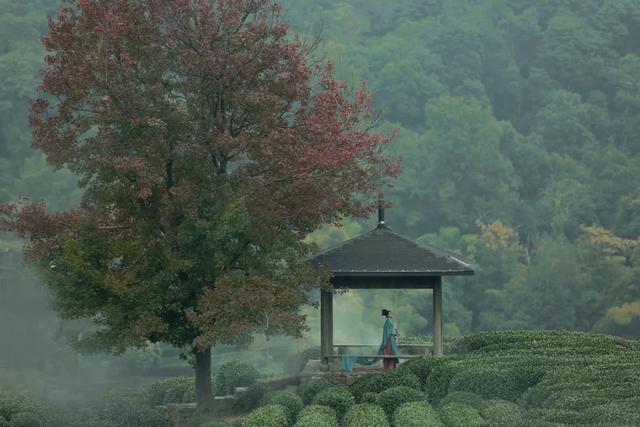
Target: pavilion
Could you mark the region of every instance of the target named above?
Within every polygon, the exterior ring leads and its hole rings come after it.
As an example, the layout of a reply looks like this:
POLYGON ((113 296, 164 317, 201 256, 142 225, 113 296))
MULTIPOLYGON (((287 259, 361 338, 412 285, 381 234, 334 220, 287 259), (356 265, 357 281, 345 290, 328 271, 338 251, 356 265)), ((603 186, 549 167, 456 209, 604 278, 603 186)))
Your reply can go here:
MULTIPOLYGON (((321 312, 321 350, 322 366, 327 367, 331 358, 341 357, 334 353, 333 330, 333 290, 345 289, 433 289, 433 344, 431 353, 437 356, 443 354, 442 276, 473 275, 474 271, 470 265, 439 249, 419 244, 408 238, 395 233, 385 223, 383 208, 378 210, 378 226, 369 232, 346 241, 315 256, 310 260, 315 266, 328 268, 331 272, 330 289, 321 290, 320 308, 321 312)), ((342 344, 341 348, 349 346, 342 344)))

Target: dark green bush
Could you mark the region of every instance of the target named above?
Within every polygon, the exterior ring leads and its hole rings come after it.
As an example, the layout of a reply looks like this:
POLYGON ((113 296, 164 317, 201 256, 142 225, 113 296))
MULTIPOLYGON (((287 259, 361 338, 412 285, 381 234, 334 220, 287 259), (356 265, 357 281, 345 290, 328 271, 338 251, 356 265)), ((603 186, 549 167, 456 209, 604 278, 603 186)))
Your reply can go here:
POLYGON ((479 363, 478 365, 467 367, 455 375, 450 381, 448 391, 468 391, 480 394, 486 398, 495 398, 514 401, 521 397, 525 391, 539 382, 545 374, 544 370, 538 368, 522 367, 516 367, 507 369, 500 366, 487 366, 479 363))
POLYGON ((326 406, 318 405, 309 405, 301 410, 298 415, 295 427, 339 427, 335 410, 326 406))
POLYGON ((387 416, 391 417, 397 408, 401 405, 405 403, 420 401, 424 400, 425 396, 423 391, 418 390, 403 386, 397 386, 385 390, 379 394, 377 402, 379 406, 383 408, 387 416))
POLYGON ((330 384, 324 383, 309 383, 300 385, 296 391, 301 398, 304 405, 310 404, 316 394, 322 390, 331 386, 330 384))
POLYGON ((40 417, 36 414, 29 412, 20 412, 13 415, 10 421, 10 427, 43 427, 43 423, 40 417))
POLYGON ((349 408, 355 403, 355 399, 347 387, 333 386, 320 391, 314 398, 312 402, 315 404, 327 406, 334 409, 338 418, 341 419, 349 408))
POLYGON ((366 403, 360 403, 352 406, 346 414, 344 418, 344 427, 389 427, 389 423, 386 415, 383 409, 377 405, 366 403))
POLYGON ((247 387, 253 385, 256 381, 259 375, 258 371, 250 364, 241 362, 230 362, 222 365, 215 376, 214 383, 214 390, 216 395, 226 395, 233 394, 236 387, 247 387))
POLYGON ((6 418, 4 416, 0 416, 0 427, 10 427, 10 425, 6 418))
POLYGON ((443 360, 443 362, 434 365, 431 370, 430 374, 426 380, 425 388, 428 398, 432 402, 437 402, 448 394, 449 390, 449 384, 451 380, 460 370, 459 361, 452 359, 439 358, 443 360))
POLYGON ((284 427, 289 425, 288 423, 287 410, 283 407, 279 405, 267 405, 256 409, 249 414, 243 421, 241 424, 242 427, 284 427))
POLYGON ((150 406, 146 401, 146 395, 140 391, 134 390, 121 392, 111 392, 99 402, 96 412, 96 419, 105 421, 107 425, 115 427, 129 427, 133 426, 140 427, 162 427, 171 425, 163 410, 150 406))
POLYGON ((434 367, 448 363, 451 358, 439 357, 424 357, 426 358, 413 359, 401 364, 398 369, 399 374, 407 372, 413 374, 420 380, 421 388, 426 390, 427 381, 434 367))
POLYGON ((390 388, 400 386, 404 386, 415 389, 421 389, 421 383, 417 376, 408 370, 398 370, 387 372, 383 374, 366 374, 356 380, 350 387, 350 389, 358 401, 361 401, 363 393, 379 393, 390 388))
POLYGON ((218 420, 212 420, 201 424, 200 423, 198 427, 229 427, 232 425, 228 423, 229 422, 218 420))
POLYGON ((0 416, 7 420, 11 420, 14 414, 26 412, 40 414, 42 410, 40 406, 35 403, 30 397, 22 394, 8 393, 0 392, 0 416))
POLYGON ((247 388, 247 389, 244 393, 240 394, 236 402, 235 407, 236 411, 243 413, 248 412, 258 407, 264 403, 265 396, 271 391, 271 388, 264 384, 260 383, 257 383, 247 388))
POLYGON ((300 397, 292 392, 281 390, 270 393, 266 400, 267 404, 276 405, 280 405, 284 407, 287 411, 288 419, 291 425, 296 419, 298 414, 303 407, 303 403, 300 397))
POLYGON ((640 426, 640 407, 635 401, 632 406, 623 402, 612 402, 602 405, 586 408, 582 413, 581 423, 595 425, 627 425, 640 426))
POLYGON ((379 393, 365 392, 361 397, 359 402, 357 403, 370 403, 377 404, 378 400, 379 393))
POLYGON ((439 402, 440 406, 444 406, 450 403, 460 403, 465 404, 474 408, 479 411, 485 406, 486 402, 483 397, 475 393, 460 391, 452 391, 439 402))
POLYGON ((481 416, 477 410, 470 406, 459 403, 451 403, 442 407, 439 412, 442 422, 448 427, 463 427, 484 426, 488 425, 481 416))
POLYGON ((523 424, 523 419, 522 412, 519 406, 513 402, 501 400, 491 400, 484 403, 480 410, 480 414, 489 425, 497 427, 505 427, 518 426, 523 424))
POLYGON ((409 402, 399 406, 392 418, 394 427, 441 427, 442 423, 439 418, 435 410, 426 402, 409 402))
POLYGON ((195 379, 192 377, 176 377, 167 380, 159 381, 148 386, 146 390, 147 400, 148 403, 153 406, 174 403, 182 403, 184 400, 185 393, 190 392, 195 393, 195 379))

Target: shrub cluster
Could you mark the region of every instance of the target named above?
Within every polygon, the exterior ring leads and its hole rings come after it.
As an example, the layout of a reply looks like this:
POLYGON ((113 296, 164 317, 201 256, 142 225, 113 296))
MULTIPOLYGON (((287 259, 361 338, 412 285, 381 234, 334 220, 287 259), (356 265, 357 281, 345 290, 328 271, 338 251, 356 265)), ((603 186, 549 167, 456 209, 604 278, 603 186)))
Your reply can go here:
POLYGON ((289 424, 292 424, 296 419, 300 411, 304 406, 301 398, 297 395, 289 391, 279 390, 269 394, 266 399, 267 404, 276 405, 280 405, 286 409, 289 424))
POLYGON ((259 375, 258 371, 250 364, 241 362, 229 362, 222 365, 215 376, 214 381, 214 390, 216 395, 226 395, 233 394, 236 387, 247 387, 253 385, 256 381, 259 375))
POLYGON ((241 427, 279 427, 288 426, 288 419, 287 410, 283 407, 279 405, 267 405, 256 409, 249 414, 241 423, 241 427))
POLYGON ((424 392, 404 386, 397 386, 385 390, 378 395, 377 403, 385 412, 390 418, 397 408, 401 405, 405 403, 420 401, 424 400, 425 397, 424 392))
POLYGON ((401 405, 395 412, 392 419, 394 427, 439 427, 443 426, 435 410, 428 404, 424 402, 409 402, 401 405))
POLYGON ((450 403, 461 403, 470 406, 479 411, 487 404, 483 397, 475 393, 462 391, 455 391, 451 392, 439 402, 440 406, 445 406, 450 403))
POLYGON ((258 407, 264 403, 265 397, 272 389, 263 383, 257 383, 247 388, 245 392, 241 394, 235 404, 235 409, 237 412, 244 413, 248 412, 258 407))
POLYGON ((10 421, 10 427, 43 427, 43 422, 39 416, 31 412, 20 412, 13 415, 10 421))
POLYGON ((326 406, 312 404, 304 408, 299 412, 295 426, 296 427, 339 427, 335 410, 326 406))
POLYGON ((414 389, 421 389, 421 383, 417 376, 409 370, 404 370, 398 369, 398 370, 386 372, 382 374, 366 374, 358 378, 349 388, 358 402, 362 402, 362 397, 364 393, 379 393, 385 390, 393 387, 402 386, 408 387, 414 389))
POLYGON ((315 404, 327 406, 334 409, 336 412, 338 419, 341 419, 347 411, 355 402, 354 396, 351 393, 347 387, 333 386, 320 391, 314 398, 312 402, 315 404))
POLYGON ((315 383, 310 383, 304 384, 298 387, 297 392, 301 398, 304 405, 309 405, 317 393, 325 389, 326 388, 330 387, 330 384, 317 382, 315 383))
POLYGON ((486 426, 486 423, 477 410, 470 406, 460 403, 456 403, 454 402, 442 407, 440 410, 440 417, 444 424, 451 427, 463 427, 486 426))
POLYGON ((389 427, 389 423, 386 415, 383 409, 379 406, 367 403, 360 403, 352 406, 346 414, 344 418, 344 427, 389 427))
POLYGON ((503 427, 516 426, 523 425, 523 415, 519 406, 513 402, 501 400, 491 400, 484 403, 480 409, 480 414, 490 426, 503 427))
POLYGON ((187 403, 195 401, 195 381, 193 377, 177 377, 157 382, 146 388, 146 400, 148 404, 153 406, 160 405, 164 405, 174 403, 187 403))

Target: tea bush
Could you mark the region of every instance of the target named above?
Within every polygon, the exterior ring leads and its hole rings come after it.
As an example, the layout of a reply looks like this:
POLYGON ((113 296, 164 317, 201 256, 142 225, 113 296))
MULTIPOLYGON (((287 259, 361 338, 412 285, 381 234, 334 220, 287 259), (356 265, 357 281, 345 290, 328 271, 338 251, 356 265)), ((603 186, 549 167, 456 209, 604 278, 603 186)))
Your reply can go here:
POLYGON ((480 414, 489 425, 497 427, 507 427, 523 425, 523 419, 522 412, 519 406, 513 402, 501 400, 491 400, 483 403, 479 410, 480 414))
POLYGON ((258 371, 249 363, 239 362, 234 362, 223 363, 214 378, 214 391, 216 395, 226 395, 233 394, 236 387, 246 387, 254 385, 259 375, 258 371))
POLYGON ((10 427, 43 427, 43 423, 40 417, 34 413, 28 412, 20 412, 13 415, 10 421, 10 427))
POLYGON ((398 373, 411 373, 417 377, 423 390, 426 390, 427 381, 434 367, 448 363, 451 358, 435 357, 426 357, 424 358, 412 359, 400 365, 398 369, 398 373))
POLYGON ((365 392, 361 397, 359 402, 357 403, 372 403, 377 404, 378 400, 379 393, 365 392))
POLYGON ((330 387, 330 384, 324 383, 306 383, 308 384, 303 384, 298 387, 297 392, 301 398, 304 405, 309 405, 317 393, 326 388, 330 387))
POLYGON ((261 383, 257 383, 247 388, 247 389, 244 393, 240 394, 235 404, 235 410, 242 413, 248 412, 264 404, 265 396, 272 390, 266 385, 261 383))
POLYGON ((101 399, 95 411, 95 418, 100 421, 100 425, 112 427, 148 426, 161 427, 168 427, 170 423, 163 411, 149 405, 145 400, 146 394, 137 390, 132 390, 128 391, 121 391, 111 392, 101 399))
POLYGON ((415 374, 408 370, 399 370, 392 371, 381 374, 366 374, 356 380, 350 387, 350 388, 356 399, 361 402, 361 398, 364 393, 379 393, 386 389, 398 386, 404 386, 415 389, 421 389, 422 387, 419 379, 415 374))
POLYGON ((400 386, 396 387, 393 387, 383 391, 378 396, 378 405, 383 408, 387 416, 391 417, 397 408, 401 405, 405 403, 420 401, 424 400, 425 396, 424 392, 404 386, 400 386))
POLYGON ((476 409, 470 406, 460 403, 451 403, 439 409, 440 417, 444 424, 449 427, 464 427, 483 426, 487 426, 487 424, 476 409))
POLYGON ((382 408, 373 404, 363 403, 352 406, 346 414, 343 423, 344 427, 389 427, 389 423, 386 414, 382 408))
POLYGON ((8 421, 4 416, 0 416, 0 427, 10 427, 10 425, 8 421))
POLYGON ((483 397, 475 393, 462 391, 453 391, 448 394, 439 402, 440 406, 445 406, 450 403, 461 403, 470 406, 479 411, 487 404, 483 397))
POLYGON ((256 409, 249 414, 241 423, 241 427, 280 427, 289 426, 288 421, 287 410, 280 405, 267 405, 256 409))
POLYGON ((449 384, 448 391, 468 391, 479 394, 487 398, 496 398, 506 400, 516 401, 526 390, 539 382, 544 375, 545 371, 539 368, 519 367, 510 368, 476 365, 475 366, 467 367, 452 378, 449 384))
POLYGON ((392 418, 394 427, 439 427, 443 426, 435 410, 428 404, 424 402, 412 402, 408 403, 405 403, 399 406, 392 418))
POLYGON ((318 405, 309 405, 299 412, 295 427, 339 427, 335 410, 326 406, 318 405))
POLYGON ((315 404, 327 406, 334 409, 336 412, 338 419, 342 419, 347 410, 355 403, 355 399, 347 387, 332 386, 321 391, 315 396, 312 402, 315 404))
POLYGON ((303 407, 303 403, 300 397, 292 392, 280 390, 273 392, 268 395, 266 400, 267 404, 276 405, 280 405, 287 410, 288 420, 291 425, 296 419, 298 414, 303 407))
POLYGON ((195 394, 195 379, 192 377, 176 377, 170 379, 157 382, 147 387, 146 392, 146 399, 147 403, 153 406, 174 403, 182 403, 184 400, 185 394, 191 392, 195 394))
POLYGON ((23 394, 0 392, 0 417, 5 419, 11 421, 14 415, 18 413, 32 413, 39 414, 42 412, 42 408, 29 397, 23 394))

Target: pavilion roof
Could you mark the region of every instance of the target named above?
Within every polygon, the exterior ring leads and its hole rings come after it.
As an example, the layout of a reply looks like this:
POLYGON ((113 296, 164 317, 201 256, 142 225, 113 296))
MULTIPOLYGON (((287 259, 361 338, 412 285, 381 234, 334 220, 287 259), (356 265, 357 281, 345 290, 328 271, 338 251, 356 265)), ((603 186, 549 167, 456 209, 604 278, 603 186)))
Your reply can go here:
POLYGON ((376 228, 369 232, 346 241, 336 246, 324 251, 310 259, 314 265, 328 267, 335 276, 430 276, 453 275, 470 275, 475 274, 472 266, 458 259, 448 252, 432 247, 420 244, 408 238, 391 231, 384 223, 380 223, 376 228))

